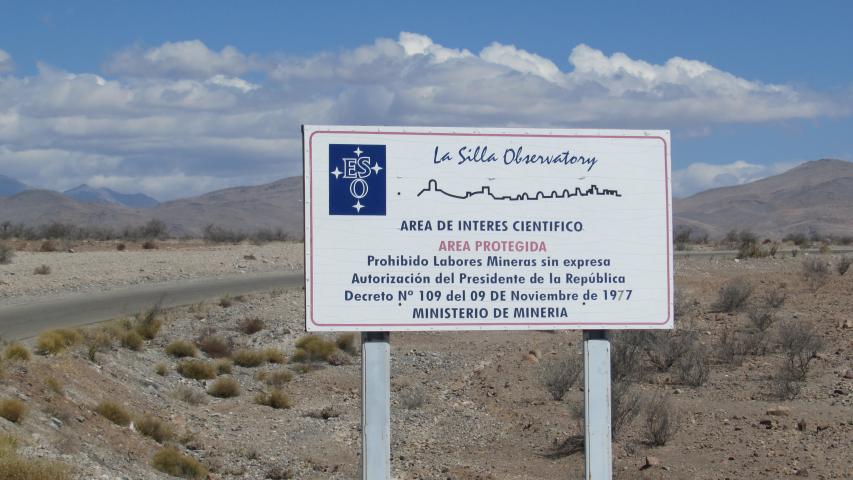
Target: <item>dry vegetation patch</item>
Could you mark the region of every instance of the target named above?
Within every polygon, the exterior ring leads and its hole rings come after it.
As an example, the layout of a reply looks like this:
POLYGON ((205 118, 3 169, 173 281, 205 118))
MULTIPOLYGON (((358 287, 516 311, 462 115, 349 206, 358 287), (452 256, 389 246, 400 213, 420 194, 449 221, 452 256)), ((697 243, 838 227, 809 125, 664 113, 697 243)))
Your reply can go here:
POLYGON ((232 377, 219 377, 208 388, 208 393, 212 396, 220 398, 228 398, 235 397, 240 395, 240 388, 238 382, 232 377))
POLYGON ((174 340, 167 345, 165 349, 165 353, 173 357, 177 358, 192 357, 196 356, 197 350, 195 346, 191 342, 184 340, 174 340))
POLYGON ((160 471, 170 475, 182 478, 194 480, 202 480, 207 478, 208 472, 206 468, 193 458, 180 452, 175 447, 164 447, 157 451, 152 459, 152 466, 160 471))
POLYGON ((23 418, 27 410, 25 405, 22 401, 15 399, 3 399, 0 403, 0 417, 4 418, 9 421, 15 423, 19 423, 23 418))
POLYGON ((292 407, 292 403, 289 397, 282 391, 278 389, 274 389, 269 392, 264 392, 260 393, 255 397, 255 401, 257 404, 267 406, 276 409, 287 409, 292 407))
POLYGON ((197 380, 214 379, 217 375, 217 369, 213 362, 197 359, 187 359, 179 361, 176 368, 178 373, 186 378, 197 380))
POLYGON ((125 427, 129 425, 131 421, 131 415, 120 405, 116 402, 110 401, 103 401, 96 406, 95 411, 97 413, 113 423, 117 425, 125 427))

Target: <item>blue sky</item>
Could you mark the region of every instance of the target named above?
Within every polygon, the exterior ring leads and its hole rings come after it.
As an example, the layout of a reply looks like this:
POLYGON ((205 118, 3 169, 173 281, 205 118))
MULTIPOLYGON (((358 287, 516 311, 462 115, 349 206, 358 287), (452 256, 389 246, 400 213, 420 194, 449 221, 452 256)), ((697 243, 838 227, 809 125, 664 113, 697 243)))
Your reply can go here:
POLYGON ((0 171, 36 186, 61 189, 85 182, 124 191, 142 190, 164 200, 228 186, 269 181, 299 172, 298 124, 335 123, 632 128, 671 128, 676 193, 684 195, 713 186, 743 182, 781 171, 803 161, 827 157, 853 160, 853 43, 851 2, 498 2, 126 2, 32 2, 0 2, 0 171))

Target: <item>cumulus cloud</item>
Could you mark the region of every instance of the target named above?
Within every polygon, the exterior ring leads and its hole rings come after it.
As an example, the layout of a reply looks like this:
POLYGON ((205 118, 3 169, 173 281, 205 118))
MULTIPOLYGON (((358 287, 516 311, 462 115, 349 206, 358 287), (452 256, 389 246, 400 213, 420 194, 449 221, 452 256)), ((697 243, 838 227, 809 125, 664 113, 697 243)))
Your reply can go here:
POLYGON ((232 46, 227 46, 218 51, 212 50, 199 40, 168 42, 154 48, 144 49, 137 47, 126 49, 114 55, 106 65, 107 72, 138 77, 169 76, 209 77, 217 74, 238 75, 248 71, 253 65, 253 60, 232 46))
POLYGON ((9 72, 14 70, 14 65, 12 61, 12 57, 8 53, 2 49, 0 49, 0 73, 9 72))
POLYGON ((784 172, 796 166, 802 162, 780 162, 768 165, 753 164, 742 160, 724 164, 711 164, 699 162, 694 163, 683 169, 672 171, 672 177, 673 195, 680 197, 685 197, 701 191, 713 188, 737 185, 747 183, 784 172))
MULTIPOLYGON (((674 128, 691 135, 708 135, 715 124, 815 118, 850 114, 850 99, 792 86, 745 79, 700 61, 675 57, 659 65, 618 53, 607 54, 588 45, 576 45, 561 63, 514 46, 494 42, 477 53, 438 44, 425 35, 404 32, 396 39, 381 38, 353 49, 304 56, 248 54, 228 45, 216 51, 198 40, 171 42, 148 48, 134 46, 120 51, 108 59, 102 72, 69 72, 55 66, 41 65, 32 76, 1 75, 0 84, 0 169, 29 183, 53 188, 84 182, 126 190, 133 185, 166 200, 216 187, 269 181, 301 172, 299 126, 303 123, 348 123, 371 124, 674 128)), ((677 175, 677 193, 755 177, 758 165, 719 167, 699 165, 677 175)))

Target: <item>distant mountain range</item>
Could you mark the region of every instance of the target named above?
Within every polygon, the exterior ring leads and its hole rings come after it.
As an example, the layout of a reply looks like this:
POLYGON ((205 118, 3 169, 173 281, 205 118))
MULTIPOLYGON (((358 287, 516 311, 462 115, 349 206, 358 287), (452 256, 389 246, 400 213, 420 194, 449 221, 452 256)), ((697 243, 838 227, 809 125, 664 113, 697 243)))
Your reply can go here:
MULTIPOLYGON (((144 195, 125 195, 106 189, 95 189, 84 185, 61 194, 53 191, 32 189, 8 177, 0 176, 0 221, 38 225, 56 221, 74 224, 117 228, 140 225, 153 217, 162 220, 174 235, 200 235, 206 226, 212 224, 228 229, 249 232, 265 228, 277 229, 299 237, 303 234, 303 181, 301 177, 290 177, 264 185, 229 188, 189 198, 160 203, 144 195)), ((760 235, 778 238, 788 233, 815 232, 826 234, 853 235, 853 163, 839 160, 819 160, 805 163, 784 173, 742 185, 712 189, 687 198, 674 200, 673 216, 675 225, 692 226, 708 233, 712 238, 721 236, 731 229, 749 229, 760 235)))
POLYGON ((747 229, 766 236, 780 237, 790 233, 802 233, 817 232, 825 234, 853 235, 853 162, 829 159, 823 159, 804 163, 784 173, 741 185, 711 189, 674 202, 674 221, 676 225, 687 225, 700 228, 713 237, 720 236, 732 229, 747 229))
POLYGON ((129 194, 125 194, 117 192, 108 188, 95 188, 84 184, 74 188, 63 192, 64 195, 74 199, 82 203, 91 203, 114 204, 121 205, 132 208, 151 208, 156 206, 160 203, 155 199, 142 193, 129 194))

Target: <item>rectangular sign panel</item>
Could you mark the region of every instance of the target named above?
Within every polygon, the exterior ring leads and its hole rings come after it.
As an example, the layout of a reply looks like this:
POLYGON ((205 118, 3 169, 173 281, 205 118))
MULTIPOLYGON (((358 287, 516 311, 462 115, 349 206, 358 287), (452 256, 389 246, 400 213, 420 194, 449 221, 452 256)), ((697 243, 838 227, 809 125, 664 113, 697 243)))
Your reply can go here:
POLYGON ((308 331, 623 329, 673 328, 669 131, 656 131, 304 126, 306 325, 308 331))

